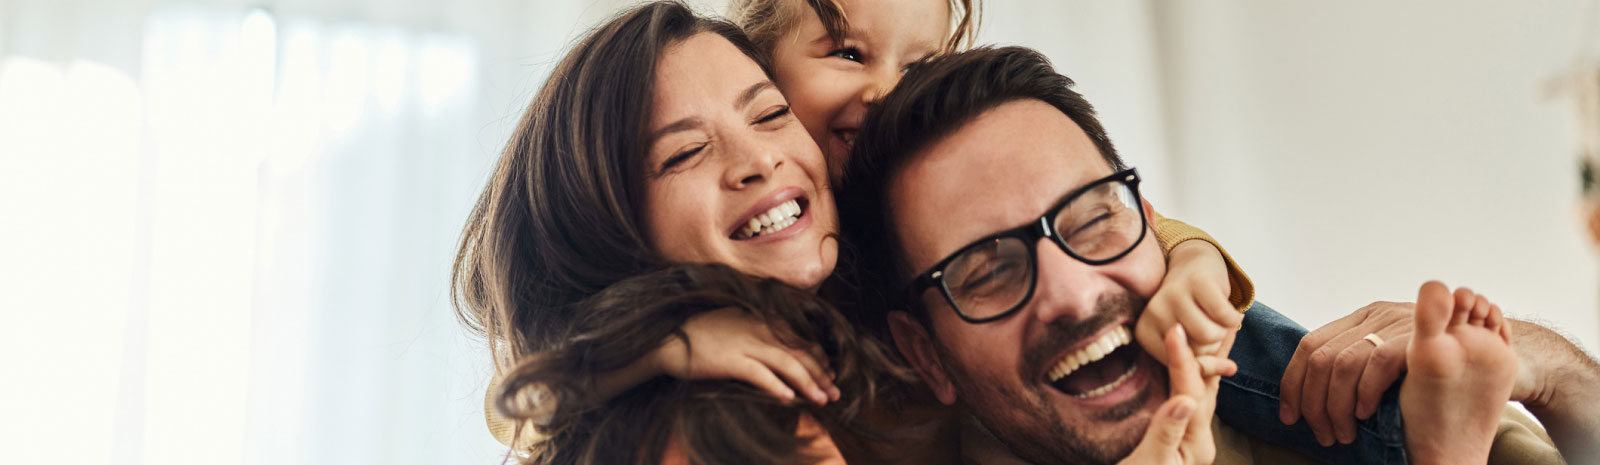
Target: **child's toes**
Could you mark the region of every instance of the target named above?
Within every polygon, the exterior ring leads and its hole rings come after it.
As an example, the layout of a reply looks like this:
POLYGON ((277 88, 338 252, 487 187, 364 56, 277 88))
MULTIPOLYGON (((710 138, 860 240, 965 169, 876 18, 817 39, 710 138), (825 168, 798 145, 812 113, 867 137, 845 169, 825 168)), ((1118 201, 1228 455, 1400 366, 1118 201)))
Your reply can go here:
POLYGON ((1417 299, 1414 317, 1417 336, 1423 338, 1439 334, 1444 330, 1452 315, 1453 301, 1449 290, 1443 283, 1436 281, 1428 281, 1421 286, 1417 299))
POLYGON ((1459 326, 1467 322, 1470 316, 1472 307, 1476 301, 1477 295, 1469 289, 1465 287, 1461 287, 1456 290, 1454 294, 1454 305, 1450 321, 1450 326, 1459 326))
POLYGON ((1482 327, 1486 325, 1486 321, 1491 309, 1492 305, 1483 295, 1477 295, 1472 307, 1468 322, 1469 325, 1482 327))

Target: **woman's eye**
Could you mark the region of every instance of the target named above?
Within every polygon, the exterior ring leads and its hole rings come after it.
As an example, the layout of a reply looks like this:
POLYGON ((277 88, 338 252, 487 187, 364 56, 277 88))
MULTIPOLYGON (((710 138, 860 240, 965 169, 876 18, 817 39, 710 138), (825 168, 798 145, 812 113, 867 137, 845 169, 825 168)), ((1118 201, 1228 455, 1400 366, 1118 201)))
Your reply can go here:
POLYGON ((829 52, 828 56, 840 58, 859 63, 863 61, 861 51, 854 47, 846 47, 829 52))
POLYGON ((699 145, 673 155, 662 163, 659 171, 665 172, 681 165, 702 151, 706 147, 703 145, 699 145))
POLYGON ((790 112, 790 107, 785 105, 773 110, 769 113, 760 117, 756 122, 756 124, 762 124, 774 121, 787 116, 790 112))

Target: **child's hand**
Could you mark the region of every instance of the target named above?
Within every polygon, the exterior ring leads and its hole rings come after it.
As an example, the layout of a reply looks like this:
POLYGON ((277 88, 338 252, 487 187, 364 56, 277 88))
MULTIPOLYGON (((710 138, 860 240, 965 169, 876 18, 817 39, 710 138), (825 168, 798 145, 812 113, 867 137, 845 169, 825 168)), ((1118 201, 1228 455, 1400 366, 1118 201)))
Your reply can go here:
POLYGON ((788 346, 780 342, 765 322, 738 309, 726 308, 691 317, 682 327, 689 343, 678 337, 671 337, 648 356, 658 372, 682 379, 733 379, 747 382, 785 401, 794 400, 797 390, 818 406, 839 398, 840 393, 833 383, 833 375, 826 365, 826 358, 820 347, 813 345, 802 349, 788 346))
POLYGON ((1135 338, 1146 350, 1164 363, 1168 362, 1162 336, 1174 326, 1181 323, 1188 335, 1188 343, 1197 355, 1215 355, 1226 337, 1237 330, 1244 317, 1229 301, 1230 285, 1226 265, 1219 251, 1209 243, 1197 239, 1180 243, 1171 251, 1166 276, 1135 326, 1135 338))

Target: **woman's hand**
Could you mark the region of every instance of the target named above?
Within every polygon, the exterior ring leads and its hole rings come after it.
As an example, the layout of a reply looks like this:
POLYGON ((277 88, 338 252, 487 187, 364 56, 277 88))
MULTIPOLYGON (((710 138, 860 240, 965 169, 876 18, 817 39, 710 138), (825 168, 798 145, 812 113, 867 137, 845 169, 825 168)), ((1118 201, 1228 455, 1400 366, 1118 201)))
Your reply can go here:
POLYGON ((1221 375, 1234 373, 1237 367, 1225 358, 1210 356, 1196 357, 1188 345, 1188 340, 1182 326, 1177 326, 1166 333, 1165 344, 1171 387, 1171 396, 1157 411, 1151 421, 1145 437, 1130 455, 1118 463, 1126 465, 1193 465, 1210 464, 1215 458, 1215 446, 1212 439, 1211 422, 1214 411, 1217 385, 1221 375), (1204 370, 1218 373, 1203 374, 1204 370))
POLYGON ((726 308, 693 316, 681 327, 688 340, 672 336, 649 355, 651 365, 660 373, 683 379, 732 379, 747 382, 784 401, 794 400, 797 392, 804 394, 807 400, 820 405, 839 398, 840 392, 833 383, 833 374, 828 368, 825 355, 821 348, 813 344, 802 348, 791 347, 782 343, 764 321, 736 308, 726 308))

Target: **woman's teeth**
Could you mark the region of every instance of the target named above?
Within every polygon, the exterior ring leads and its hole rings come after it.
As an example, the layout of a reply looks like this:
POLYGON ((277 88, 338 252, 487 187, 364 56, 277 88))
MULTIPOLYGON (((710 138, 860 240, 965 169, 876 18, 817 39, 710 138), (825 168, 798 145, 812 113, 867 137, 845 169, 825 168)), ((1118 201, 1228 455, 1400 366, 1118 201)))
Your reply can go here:
MULTIPOLYGON (((1054 382, 1069 375, 1081 367, 1088 364, 1102 359, 1119 347, 1129 344, 1131 340, 1131 334, 1125 326, 1119 326, 1084 348, 1066 356, 1049 372, 1048 381, 1054 382)), ((1119 384, 1121 380, 1107 385, 1112 387, 1119 384)))
POLYGON ((757 215, 735 234, 735 239, 745 239, 775 233, 782 230, 795 223, 802 212, 797 199, 791 199, 763 213, 757 215))

